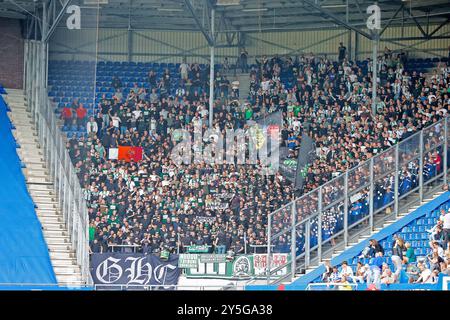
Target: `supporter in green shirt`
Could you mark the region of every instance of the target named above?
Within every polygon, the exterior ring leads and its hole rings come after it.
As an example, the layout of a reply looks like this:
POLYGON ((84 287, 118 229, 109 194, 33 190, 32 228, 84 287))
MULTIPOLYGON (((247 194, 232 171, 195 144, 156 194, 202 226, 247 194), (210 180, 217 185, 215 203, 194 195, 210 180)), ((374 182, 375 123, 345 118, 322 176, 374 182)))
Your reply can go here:
POLYGON ((246 120, 250 120, 252 118, 253 112, 252 108, 250 106, 246 108, 245 113, 245 118, 246 120))
POLYGON ((404 262, 407 263, 411 263, 416 262, 416 257, 414 251, 414 250, 411 246, 411 244, 407 242, 405 245, 406 249, 407 248, 404 258, 404 262))
POLYGON ((92 222, 91 225, 89 227, 89 241, 93 241, 95 237, 96 228, 94 224, 92 222))
POLYGON ((293 109, 294 113, 294 114, 297 118, 301 110, 301 106, 297 104, 298 105, 295 105, 293 109))

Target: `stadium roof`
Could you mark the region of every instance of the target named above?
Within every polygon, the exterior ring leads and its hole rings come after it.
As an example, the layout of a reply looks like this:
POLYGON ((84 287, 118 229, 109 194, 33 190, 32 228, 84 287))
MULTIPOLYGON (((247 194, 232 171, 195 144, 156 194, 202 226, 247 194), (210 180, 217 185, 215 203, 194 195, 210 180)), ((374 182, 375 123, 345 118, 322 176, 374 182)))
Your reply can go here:
MULTIPOLYGON (((48 3, 48 12, 56 17, 68 4, 76 4, 82 7, 83 26, 97 27, 96 15, 97 17, 96 1, 100 2, 100 16, 99 27, 106 28, 152 29, 159 30, 202 31, 208 33, 210 29, 210 7, 216 8, 216 31, 224 33, 282 31, 333 28, 340 26, 359 31, 364 29, 367 17, 366 8, 375 2, 371 0, 215 0, 0 0, 0 17, 25 19, 31 15, 42 16, 42 2, 48 3)), ((425 37, 434 31, 434 28, 428 29, 429 24, 446 25, 450 20, 450 0, 381 0, 377 2, 382 11, 382 27, 389 25, 416 25, 425 37)))

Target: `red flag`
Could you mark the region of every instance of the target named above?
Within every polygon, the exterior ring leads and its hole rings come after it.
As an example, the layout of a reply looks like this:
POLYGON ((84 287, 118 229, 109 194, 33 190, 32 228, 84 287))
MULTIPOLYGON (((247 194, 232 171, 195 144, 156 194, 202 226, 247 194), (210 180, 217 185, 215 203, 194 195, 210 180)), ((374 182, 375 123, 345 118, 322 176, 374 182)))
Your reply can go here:
POLYGON ((133 161, 137 162, 141 160, 142 160, 143 154, 143 149, 144 148, 140 147, 119 146, 118 151, 118 160, 123 160, 129 162, 133 161))

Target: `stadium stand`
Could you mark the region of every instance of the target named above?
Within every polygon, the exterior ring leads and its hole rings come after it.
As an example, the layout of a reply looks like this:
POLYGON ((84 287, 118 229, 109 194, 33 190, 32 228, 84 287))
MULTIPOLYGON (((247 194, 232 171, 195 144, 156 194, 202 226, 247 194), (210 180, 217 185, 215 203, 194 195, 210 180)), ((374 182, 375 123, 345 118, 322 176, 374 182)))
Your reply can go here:
MULTIPOLYGON (((440 232, 436 233, 436 225, 443 225, 444 216, 448 214, 450 206, 450 193, 446 192, 434 200, 420 207, 408 215, 364 241, 346 250, 341 254, 285 287, 285 290, 349 290, 353 288, 341 284, 351 284, 355 286, 352 290, 365 290, 374 285, 379 289, 386 290, 409 290, 413 289, 442 290, 442 278, 450 276, 450 252, 448 244, 443 241, 444 235, 440 232), (407 245, 402 247, 401 255, 402 261, 400 268, 396 274, 397 267, 392 258, 396 241, 407 245), (379 268, 378 284, 373 270, 377 264, 379 268), (375 253, 379 251, 383 252, 377 262, 375 253), (436 252, 440 257, 433 261, 433 252, 436 252), (374 250, 367 250, 373 246, 374 250), (421 275, 426 279, 419 279, 421 275), (432 243, 438 241, 438 245, 432 243), (347 265, 351 270, 346 269, 347 265), (409 257, 407 261, 404 257, 409 257)), ((261 286, 248 286, 247 290, 279 289, 278 286, 265 287, 261 286)))
MULTIPOLYGON (((92 77, 70 72, 80 69, 92 70, 92 63, 76 61, 56 61, 50 64, 49 74, 50 94, 63 118, 67 118, 62 128, 68 134, 70 154, 90 203, 91 237, 96 251, 109 251, 117 244, 135 246, 146 252, 157 251, 167 247, 174 252, 179 244, 202 244, 240 251, 246 246, 251 249, 265 244, 266 215, 295 197, 293 186, 280 175, 270 178, 261 178, 252 171, 243 172, 239 168, 215 169, 204 166, 197 173, 192 166, 183 172, 176 170, 173 163, 167 162, 171 131, 198 121, 206 122, 206 88, 208 74, 206 66, 191 65, 202 71, 198 83, 189 88, 181 79, 178 64, 129 63, 125 62, 99 62, 97 67, 95 100, 93 96, 92 77), (119 145, 144 147, 144 161, 140 163, 123 163, 108 159, 108 149, 119 145), (85 123, 77 120, 80 102, 85 107, 93 129, 88 136, 85 123), (217 184, 217 174, 231 176, 235 187, 217 184), (206 207, 205 222, 195 223, 193 214, 206 207), (208 191, 197 197, 193 191, 209 184, 208 191), (164 192, 154 195, 158 187, 167 187, 164 192), (152 186, 147 192, 141 188, 148 183, 152 186), (123 177, 116 183, 111 178, 119 175, 123 177), (181 213, 183 208, 192 210, 189 214, 181 213), (135 204, 139 207, 137 213, 132 213, 135 204), (251 190, 255 182, 258 188, 251 190), (261 197, 254 198, 262 190, 261 197)), ((304 130, 315 139, 317 157, 308 170, 305 186, 299 193, 305 193, 435 122, 446 115, 448 107, 448 81, 442 82, 449 74, 445 64, 439 71, 439 77, 427 80, 422 72, 437 64, 432 59, 404 61, 402 57, 387 53, 381 56, 377 64, 381 72, 380 100, 377 106, 378 116, 374 120, 368 107, 371 61, 350 62, 345 59, 342 64, 310 55, 293 59, 276 56, 252 66, 249 103, 242 109, 217 102, 214 120, 217 128, 246 128, 246 120, 256 119, 277 111, 282 111, 284 124, 282 145, 290 149, 294 159, 304 130)), ((375 186, 374 209, 380 208, 393 201, 393 179, 389 176, 375 186)), ((401 195, 416 187, 419 164, 415 160, 400 175, 401 195)), ((442 147, 425 157, 424 168, 425 180, 430 179, 441 171, 442 147)), ((369 195, 366 189, 350 209, 350 224, 367 215, 369 195)), ((328 237, 343 229, 342 210, 330 211, 328 237)), ((427 137, 426 146, 438 143, 443 128, 427 137)), ((281 252, 289 251, 282 239, 275 250, 281 252)), ((191 71, 188 77, 194 85, 197 72, 191 71)), ((216 87, 222 82, 216 76, 216 87)), ((300 238, 299 248, 304 244, 300 238)))
POLYGON ((21 170, 21 163, 16 152, 17 145, 11 131, 13 127, 7 114, 7 106, 0 95, 0 148, 1 152, 0 163, 0 175, 2 179, 0 185, 0 196, 2 203, 0 210, 0 218, 3 234, 0 241, 0 286, 15 284, 26 285, 24 284, 57 285, 56 279, 50 259, 46 242, 41 231, 41 224, 37 217, 34 204, 27 190, 24 177, 21 170))

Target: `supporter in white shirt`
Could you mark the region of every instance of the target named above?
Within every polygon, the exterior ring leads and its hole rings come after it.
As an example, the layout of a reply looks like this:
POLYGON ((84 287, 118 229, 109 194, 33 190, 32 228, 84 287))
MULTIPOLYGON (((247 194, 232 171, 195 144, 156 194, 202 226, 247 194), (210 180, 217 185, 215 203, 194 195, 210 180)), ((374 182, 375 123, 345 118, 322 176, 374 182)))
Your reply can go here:
POLYGON ((261 82, 261 87, 263 91, 268 91, 270 88, 270 81, 266 79, 265 80, 261 82))
POLYGON ((95 134, 98 132, 98 126, 96 121, 95 121, 93 117, 92 116, 87 124, 87 133, 90 134, 90 133, 95 134))
POLYGON ((340 278, 346 277, 347 278, 353 278, 354 274, 352 269, 345 260, 342 264, 340 274, 340 278))
POLYGON ((188 74, 189 68, 188 63, 187 65, 184 61, 183 64, 182 62, 179 68, 181 77, 183 80, 187 80, 188 78, 188 74))
POLYGON ((415 283, 433 283, 432 273, 430 269, 428 268, 423 264, 419 264, 420 275, 418 279, 417 279, 415 283))
POLYGON ((137 109, 137 110, 132 111, 133 115, 135 118, 135 119, 139 119, 141 115, 142 111, 141 113, 141 110, 137 109))
POLYGON ((111 121, 114 127, 119 128, 119 127, 121 120, 117 115, 116 113, 115 115, 111 117, 111 121))
POLYGON ((443 220, 443 226, 444 242, 447 247, 448 242, 450 239, 450 212, 448 212, 444 215, 443 220))

